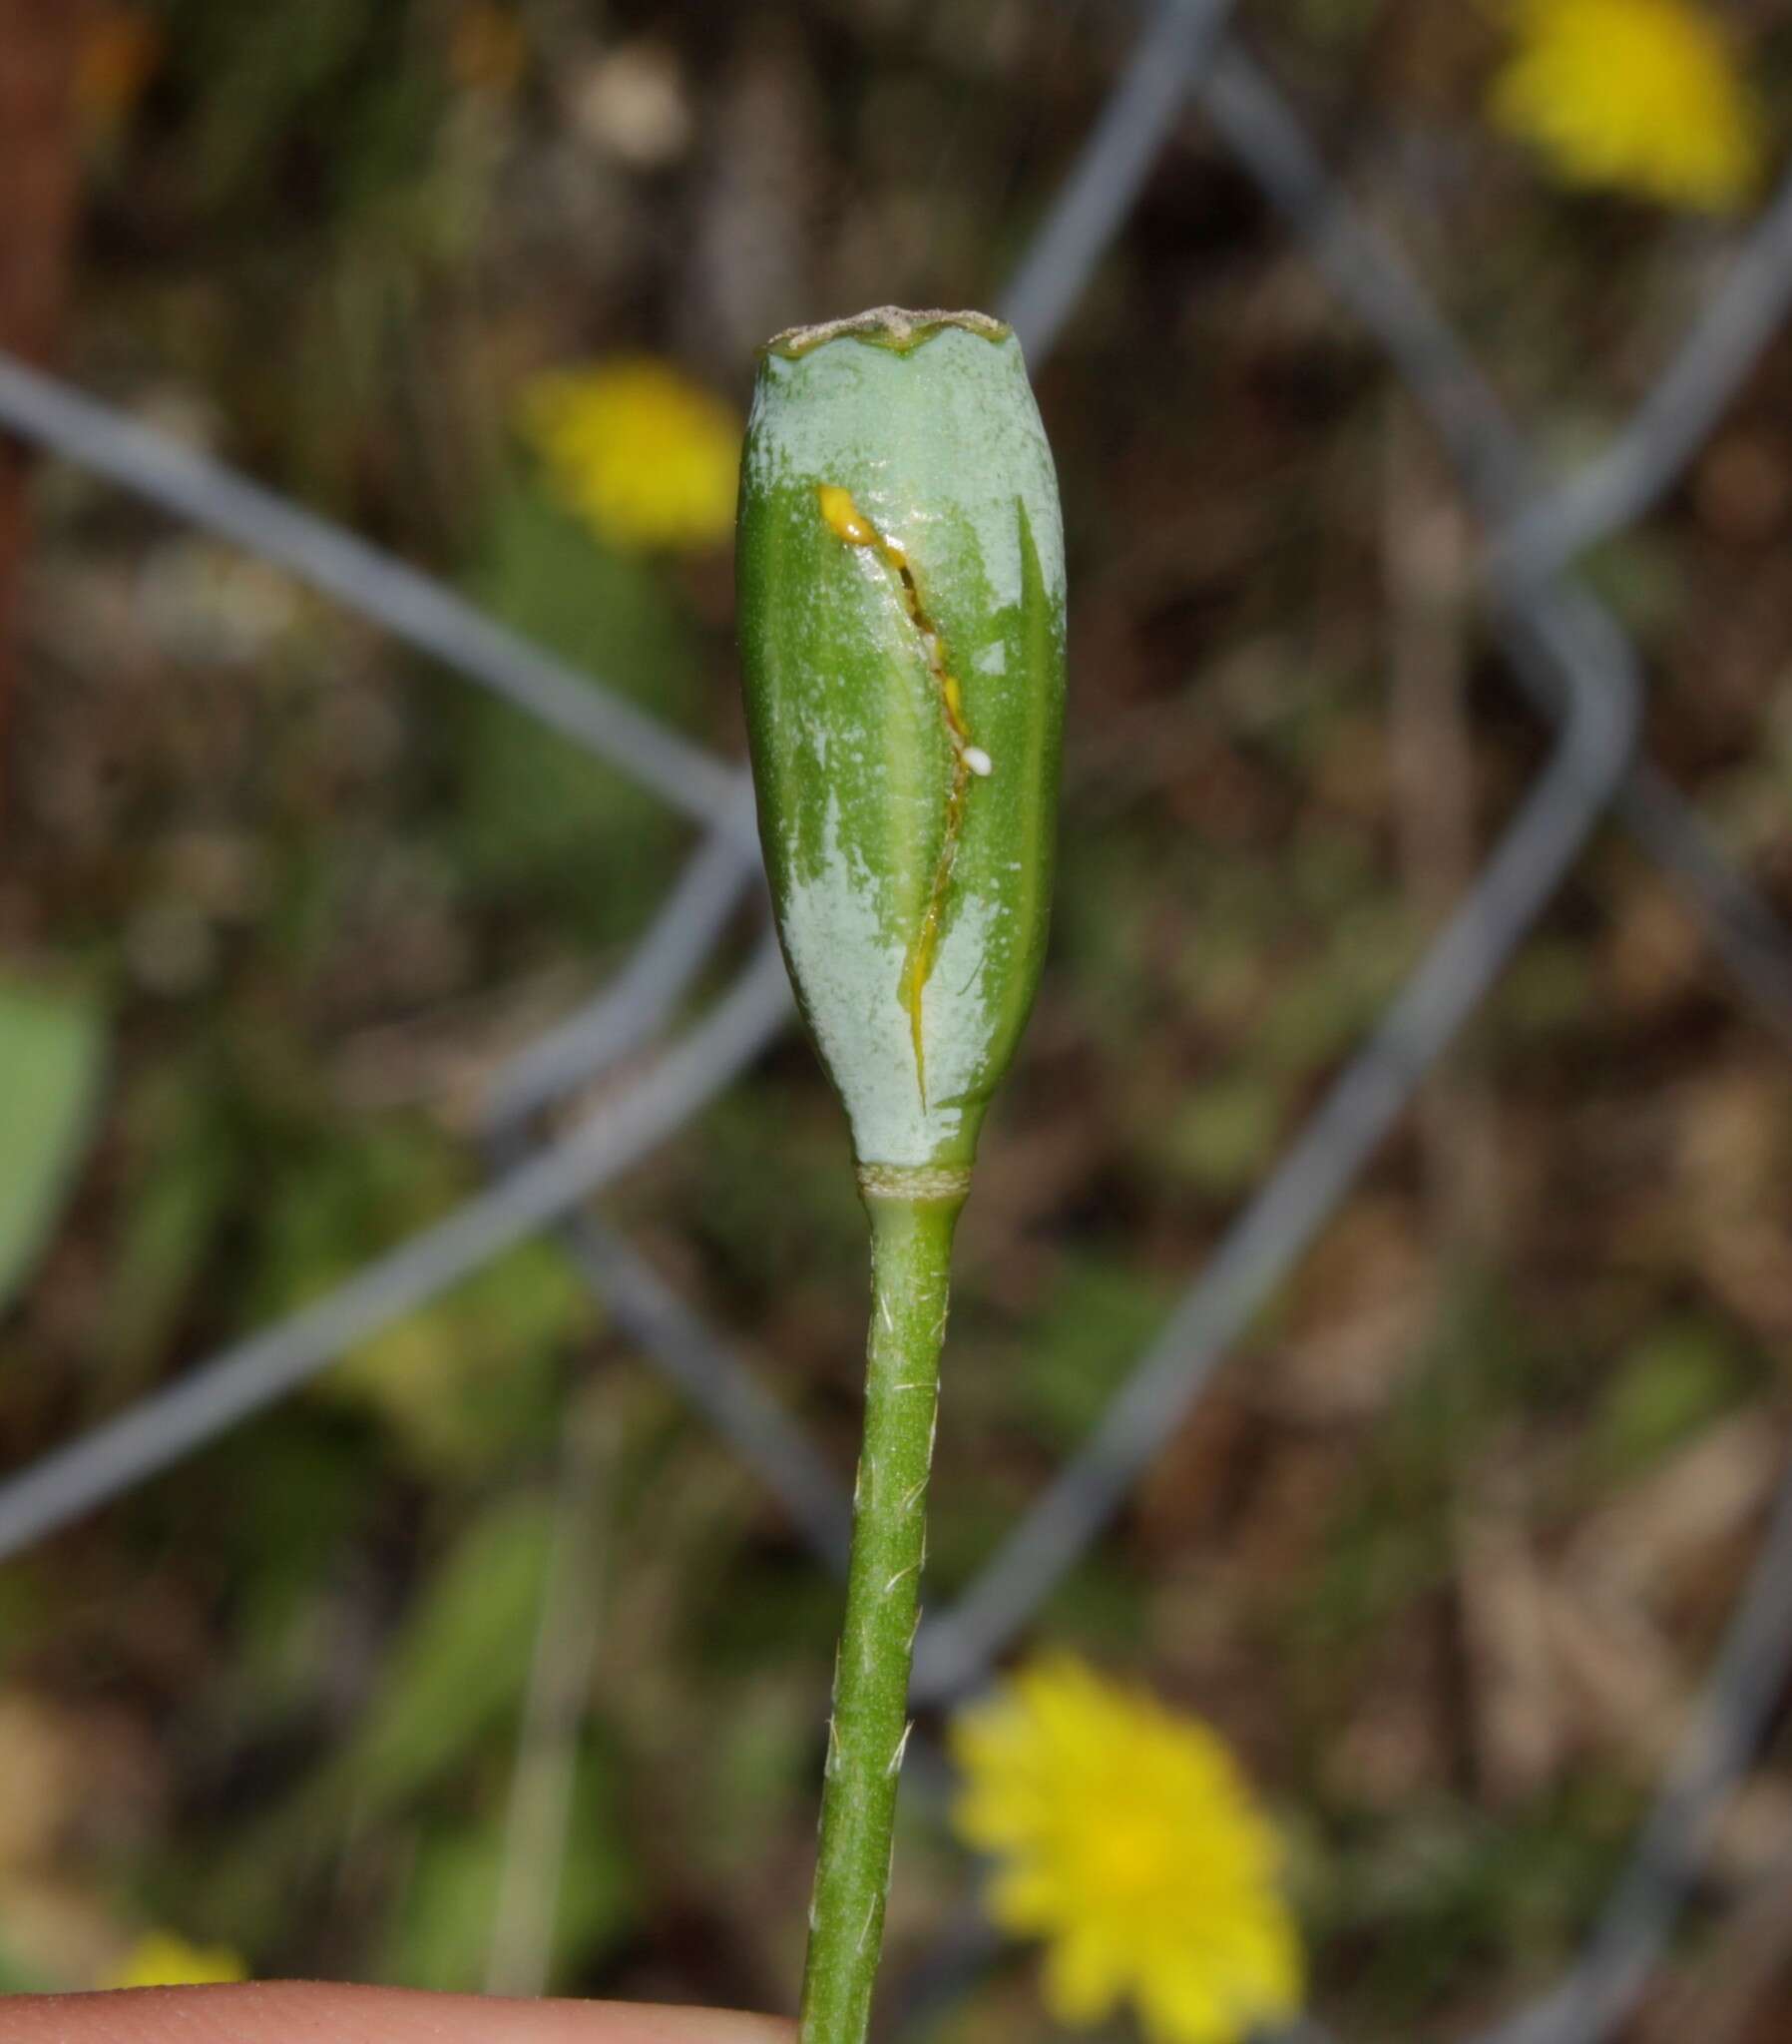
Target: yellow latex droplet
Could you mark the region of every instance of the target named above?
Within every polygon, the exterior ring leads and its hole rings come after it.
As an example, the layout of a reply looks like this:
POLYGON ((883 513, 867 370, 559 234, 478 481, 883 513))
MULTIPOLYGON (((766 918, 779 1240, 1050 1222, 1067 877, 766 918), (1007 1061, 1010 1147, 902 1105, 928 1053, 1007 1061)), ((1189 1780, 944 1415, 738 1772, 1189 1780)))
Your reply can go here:
POLYGON ((877 535, 873 527, 861 516, 849 491, 839 485, 818 485, 818 502, 823 519, 839 539, 852 546, 868 546, 876 543, 877 535))

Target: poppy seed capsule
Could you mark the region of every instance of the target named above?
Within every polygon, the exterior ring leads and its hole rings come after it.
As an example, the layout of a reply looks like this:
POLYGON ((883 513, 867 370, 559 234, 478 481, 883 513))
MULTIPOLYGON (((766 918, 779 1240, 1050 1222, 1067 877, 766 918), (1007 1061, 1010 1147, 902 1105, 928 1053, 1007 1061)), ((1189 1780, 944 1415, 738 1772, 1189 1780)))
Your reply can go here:
POLYGON ((986 314, 881 310, 780 335, 763 349, 743 456, 738 537, 738 604, 748 729, 761 837, 783 949, 802 1010, 847 1111, 861 1172, 968 1171, 988 1101, 1011 1059, 1036 991, 1048 928, 1065 669, 1063 540, 1055 472, 1016 338, 986 314))

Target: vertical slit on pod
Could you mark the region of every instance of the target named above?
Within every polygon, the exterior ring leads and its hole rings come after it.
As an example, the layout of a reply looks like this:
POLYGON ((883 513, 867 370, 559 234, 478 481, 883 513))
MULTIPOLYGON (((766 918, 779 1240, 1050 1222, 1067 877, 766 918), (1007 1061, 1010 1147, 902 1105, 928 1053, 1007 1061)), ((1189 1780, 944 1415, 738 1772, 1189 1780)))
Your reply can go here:
POLYGON ((953 760, 941 848, 922 919, 908 942, 897 993, 909 1021, 922 1107, 927 1105, 922 1009, 924 989, 932 972, 963 820, 966 794, 972 777, 987 777, 994 769, 989 753, 974 743, 964 717, 962 683, 952 674, 942 634, 923 603, 913 570, 903 549, 862 515, 849 491, 837 485, 821 484, 816 493, 823 520, 843 543, 875 552, 893 574, 904 610, 919 638, 921 650, 937 692, 953 760))

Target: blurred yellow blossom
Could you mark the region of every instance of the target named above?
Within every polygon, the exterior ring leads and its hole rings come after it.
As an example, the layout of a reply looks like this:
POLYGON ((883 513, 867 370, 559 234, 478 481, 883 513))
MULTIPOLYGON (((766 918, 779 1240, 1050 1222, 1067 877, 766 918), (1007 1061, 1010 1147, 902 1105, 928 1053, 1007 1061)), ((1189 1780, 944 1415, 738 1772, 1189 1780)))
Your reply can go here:
POLYGON ((1493 89, 1492 112, 1499 126, 1540 150, 1568 183, 1617 188, 1664 204, 1710 211, 1737 210, 1759 183, 1765 147, 1761 111, 1715 20, 1692 0, 1515 0, 1516 46, 1493 89))
POLYGON ((226 1946, 198 1946, 169 1931, 153 1931, 140 1938, 104 1986, 117 1989, 196 1985, 241 1982, 248 1977, 247 1969, 238 1955, 226 1946))
POLYGON ((1278 1886, 1279 1845, 1227 1750, 1210 1730, 1135 1689, 1109 1681, 1070 1656, 1042 1660, 957 1716, 951 1748, 967 1785, 953 1814, 960 1836, 999 1861, 989 1908, 1003 1929, 1048 1940, 1045 1995, 1056 2017, 1070 2024, 1095 2024, 1129 1996, 1153 2044, 1233 2044, 1258 2024, 1289 2018, 1299 2007, 1303 1970, 1298 1934, 1278 1886))
POLYGON ((541 458, 554 493, 608 543, 628 547, 697 550, 717 544, 732 531, 742 430, 736 413, 724 401, 666 362, 650 357, 625 357, 536 377, 523 392, 518 415, 522 432, 541 458))

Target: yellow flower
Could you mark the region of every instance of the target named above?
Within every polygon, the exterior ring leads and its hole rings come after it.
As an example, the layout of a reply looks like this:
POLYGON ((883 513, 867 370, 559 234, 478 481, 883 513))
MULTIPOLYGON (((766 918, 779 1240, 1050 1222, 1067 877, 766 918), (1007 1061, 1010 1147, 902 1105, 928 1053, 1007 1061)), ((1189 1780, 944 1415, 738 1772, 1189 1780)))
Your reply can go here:
POLYGON ((699 549, 715 544, 732 531, 741 433, 738 417, 725 402, 660 359, 618 358, 580 370, 541 374, 525 389, 519 409, 520 430, 542 458, 553 491, 605 541, 625 547, 699 549))
POLYGON ((168 1931, 155 1931, 140 1937, 120 1966, 103 1984, 111 1988, 142 1988, 241 1982, 248 1977, 246 1966, 235 1952, 224 1946, 200 1947, 168 1931))
POLYGON ((1231 2044, 1259 2023, 1288 2018, 1300 2005, 1302 1964, 1297 1932, 1277 1886, 1279 1847, 1228 1751, 1211 1731, 1136 1690, 1108 1681, 1069 1656, 1036 1663, 995 1694, 958 1714, 951 1746, 967 1784, 953 1816, 959 1835, 1000 1862, 990 1897, 991 1913, 1003 1929, 1048 1940, 1045 1995, 1056 2017, 1073 2024, 1099 2023, 1122 1997, 1131 1997, 1153 2044, 1231 2044))
POLYGON ((1715 21, 1689 0, 1516 0, 1516 48, 1493 88, 1492 113, 1499 126, 1542 151, 1567 183, 1616 188, 1669 205, 1712 211, 1737 210, 1759 182, 1765 147, 1761 112, 1715 21))

